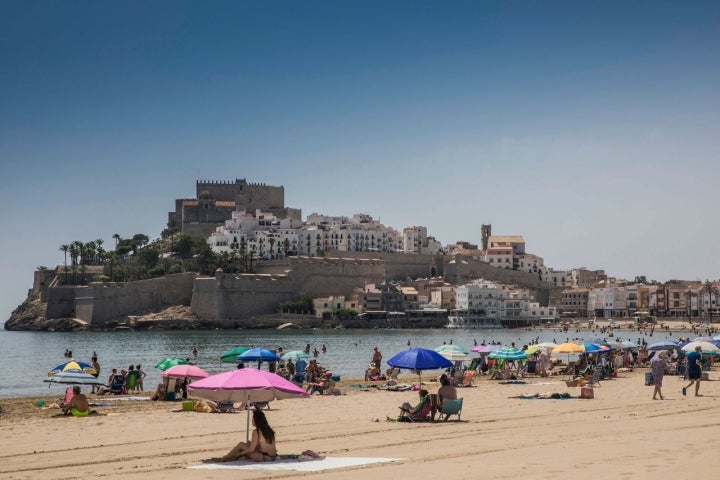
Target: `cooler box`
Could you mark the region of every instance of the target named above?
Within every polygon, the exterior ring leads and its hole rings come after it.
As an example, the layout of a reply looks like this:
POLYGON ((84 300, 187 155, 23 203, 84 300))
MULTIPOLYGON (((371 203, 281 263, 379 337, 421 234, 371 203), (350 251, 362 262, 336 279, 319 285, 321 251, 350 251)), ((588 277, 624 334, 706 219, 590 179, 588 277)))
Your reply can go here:
POLYGON ((185 411, 193 411, 193 402, 191 401, 187 401, 187 400, 182 402, 182 410, 185 411))
POLYGON ((173 401, 177 398, 175 398, 175 393, 174 391, 172 392, 166 392, 165 396, 165 400, 168 401, 173 401))
POLYGON ((709 373, 707 372, 702 372, 701 375, 701 380, 704 381, 708 381, 709 379, 709 373))

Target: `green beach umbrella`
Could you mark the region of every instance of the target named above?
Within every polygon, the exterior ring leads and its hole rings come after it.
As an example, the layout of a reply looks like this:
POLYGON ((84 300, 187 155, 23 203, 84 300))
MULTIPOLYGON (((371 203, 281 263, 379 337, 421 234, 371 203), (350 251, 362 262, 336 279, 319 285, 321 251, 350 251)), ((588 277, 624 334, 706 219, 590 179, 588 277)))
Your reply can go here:
POLYGON ((176 358, 170 357, 172 358, 166 358, 154 366, 158 369, 164 371, 174 366, 180 365, 184 365, 188 363, 185 359, 174 357, 176 358))
POLYGON ((238 347, 231 350, 224 352, 220 357, 222 362, 227 363, 238 363, 237 356, 251 349, 248 347, 238 347))

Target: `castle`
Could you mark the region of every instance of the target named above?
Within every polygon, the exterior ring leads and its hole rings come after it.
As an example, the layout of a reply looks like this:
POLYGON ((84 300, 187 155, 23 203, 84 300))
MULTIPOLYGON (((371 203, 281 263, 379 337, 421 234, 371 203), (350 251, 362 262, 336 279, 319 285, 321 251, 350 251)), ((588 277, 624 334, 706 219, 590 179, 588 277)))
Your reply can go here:
POLYGON ((271 213, 280 219, 288 218, 300 221, 302 216, 301 209, 289 208, 284 205, 284 186, 269 186, 262 183, 250 183, 243 179, 236 179, 232 181, 196 181, 196 197, 191 199, 175 199, 175 212, 168 212, 168 225, 177 227, 182 233, 191 236, 207 237, 227 220, 231 219, 233 211, 240 211, 253 212, 259 209, 271 213))

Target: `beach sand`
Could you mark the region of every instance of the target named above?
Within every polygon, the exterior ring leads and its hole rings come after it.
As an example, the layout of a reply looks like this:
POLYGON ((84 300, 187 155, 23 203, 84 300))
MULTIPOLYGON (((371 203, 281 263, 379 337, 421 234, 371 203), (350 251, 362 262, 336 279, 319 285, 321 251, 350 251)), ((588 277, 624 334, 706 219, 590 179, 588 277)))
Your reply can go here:
MULTIPOLYGON (((327 457, 385 457, 403 459, 393 463, 383 463, 314 472, 250 470, 188 470, 208 458, 224 455, 237 442, 245 439, 246 413, 203 413, 182 411, 182 403, 121 400, 110 397, 91 397, 101 415, 82 418, 54 417, 58 409, 31 407, 38 399, 0 399, 4 412, 0 416, 0 479, 71 479, 84 478, 163 479, 192 478, 215 479, 278 479, 305 476, 342 480, 442 478, 463 479, 490 478, 494 479, 647 478, 688 478, 711 472, 719 464, 712 446, 720 420, 720 387, 712 379, 701 384, 702 397, 680 394, 684 382, 673 376, 664 377, 665 401, 652 400, 652 387, 644 386, 644 368, 602 382, 593 399, 519 399, 510 397, 558 392, 579 396, 580 389, 566 386, 566 377, 526 378, 524 384, 504 384, 481 377, 475 387, 459 388, 459 395, 464 399, 461 422, 411 423, 386 422, 386 416, 395 417, 402 402, 417 403, 417 393, 351 388, 364 382, 346 380, 340 383, 342 394, 272 402, 267 417, 276 434, 279 454, 297 454, 309 448, 327 457)), ((400 380, 409 383, 418 380, 414 375, 401 375, 400 380)), ((438 383, 427 382, 426 388, 434 393, 438 383)), ((54 397, 43 397, 49 404, 54 397)))

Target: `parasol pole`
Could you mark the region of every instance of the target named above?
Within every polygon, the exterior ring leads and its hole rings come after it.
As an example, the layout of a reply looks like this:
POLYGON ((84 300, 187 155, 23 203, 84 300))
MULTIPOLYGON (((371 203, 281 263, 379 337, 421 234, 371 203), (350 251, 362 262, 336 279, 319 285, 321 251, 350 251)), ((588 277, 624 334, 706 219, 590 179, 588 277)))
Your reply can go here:
POLYGON ((249 391, 247 391, 246 394, 246 398, 245 407, 247 412, 246 423, 246 443, 249 442, 249 426, 250 418, 249 420, 250 415, 249 398, 249 391))

